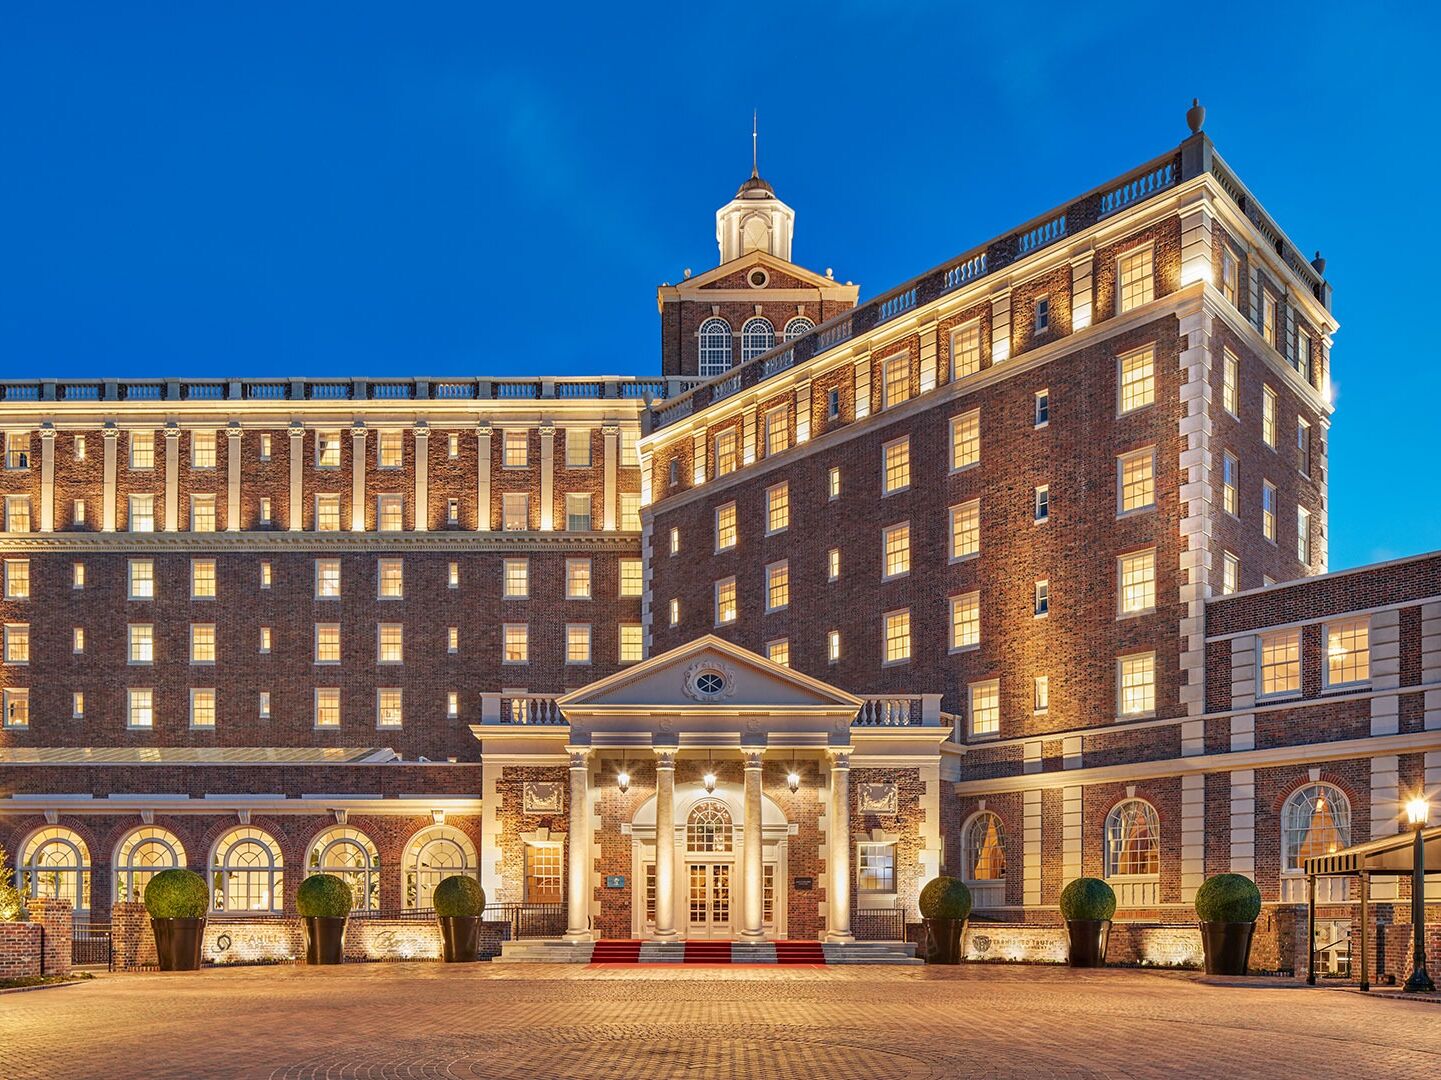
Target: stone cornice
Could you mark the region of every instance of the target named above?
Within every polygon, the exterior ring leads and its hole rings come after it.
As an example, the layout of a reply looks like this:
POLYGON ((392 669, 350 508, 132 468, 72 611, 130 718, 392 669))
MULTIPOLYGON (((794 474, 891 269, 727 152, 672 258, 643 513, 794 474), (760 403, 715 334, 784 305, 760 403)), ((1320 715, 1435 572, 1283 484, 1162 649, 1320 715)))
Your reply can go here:
POLYGON ((441 552, 460 553, 561 551, 571 553, 639 555, 639 533, 497 532, 397 532, 375 533, 333 532, 219 532, 211 533, 173 532, 139 533, 42 533, 0 534, 0 550, 8 554, 40 553, 109 554, 220 553, 343 552, 441 552))

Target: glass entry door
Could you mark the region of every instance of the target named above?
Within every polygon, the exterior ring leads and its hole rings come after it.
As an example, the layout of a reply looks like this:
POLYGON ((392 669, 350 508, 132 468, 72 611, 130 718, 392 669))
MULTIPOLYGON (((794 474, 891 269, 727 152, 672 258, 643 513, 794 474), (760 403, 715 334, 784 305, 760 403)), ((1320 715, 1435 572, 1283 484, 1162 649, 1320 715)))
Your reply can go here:
POLYGON ((727 863, 687 863, 688 926, 686 936, 694 938, 730 938, 732 934, 731 906, 731 865, 727 863))

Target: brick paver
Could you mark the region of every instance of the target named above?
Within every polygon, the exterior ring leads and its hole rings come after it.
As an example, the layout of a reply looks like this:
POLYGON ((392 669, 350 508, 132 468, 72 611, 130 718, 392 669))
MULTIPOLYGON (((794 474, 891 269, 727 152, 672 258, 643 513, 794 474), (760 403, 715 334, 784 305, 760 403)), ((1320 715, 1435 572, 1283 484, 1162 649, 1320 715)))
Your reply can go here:
POLYGON ((429 963, 310 969, 295 966, 108 977, 74 987, 0 996, 0 1077, 233 1077, 260 1080, 350 1080, 354 1078, 550 1078, 775 1077, 871 1080, 958 1077, 1010 1080, 1040 1077, 1168 1078, 1186 1070, 1230 1077, 1433 1076, 1441 1069, 1441 1006, 1270 984, 1219 987, 1170 973, 1030 967, 890 968, 640 968, 444 965, 429 963))

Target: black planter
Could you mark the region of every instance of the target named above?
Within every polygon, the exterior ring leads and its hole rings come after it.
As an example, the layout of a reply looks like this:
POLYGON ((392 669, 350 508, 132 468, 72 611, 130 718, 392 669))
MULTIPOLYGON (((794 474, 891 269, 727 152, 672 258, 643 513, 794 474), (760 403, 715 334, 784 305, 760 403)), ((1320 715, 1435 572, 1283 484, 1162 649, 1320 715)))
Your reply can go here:
POLYGON ((923 919, 926 937, 926 963, 931 964, 954 965, 961 963, 962 946, 966 924, 966 920, 947 919, 923 919))
POLYGON ((347 917, 322 917, 306 916, 304 920, 306 932, 306 963, 314 965, 333 965, 343 963, 344 941, 347 921, 347 917))
POLYGON ((206 918, 159 918, 151 917, 151 921, 156 945, 158 965, 161 971, 187 971, 200 969, 206 918))
POLYGON ((1066 924, 1069 937, 1068 964, 1073 967, 1104 967, 1111 920, 1067 920, 1066 924))
POLYGON ((464 963, 478 961, 480 916, 439 916, 444 962, 451 963, 464 963))
POLYGON ((1248 973, 1249 956, 1255 928, 1255 922, 1229 923, 1201 921, 1200 925, 1205 957, 1205 970, 1207 974, 1244 976, 1248 973))

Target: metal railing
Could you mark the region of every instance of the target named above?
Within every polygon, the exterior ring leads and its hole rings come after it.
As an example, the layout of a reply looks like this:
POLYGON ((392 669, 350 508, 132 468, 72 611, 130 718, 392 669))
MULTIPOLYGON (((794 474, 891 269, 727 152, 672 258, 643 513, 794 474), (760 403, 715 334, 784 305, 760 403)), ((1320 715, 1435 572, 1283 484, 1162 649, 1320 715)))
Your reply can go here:
POLYGON ((483 917, 487 921, 507 922, 510 927, 510 940, 561 937, 567 929, 567 912, 565 903, 507 903, 487 905, 483 917))
POLYGON ((851 932, 857 941, 906 941, 906 910, 902 907, 894 908, 858 909, 852 911, 851 932))
POLYGON ((110 923, 75 922, 72 927, 71 967, 76 968, 97 968, 114 969, 113 937, 110 923))

